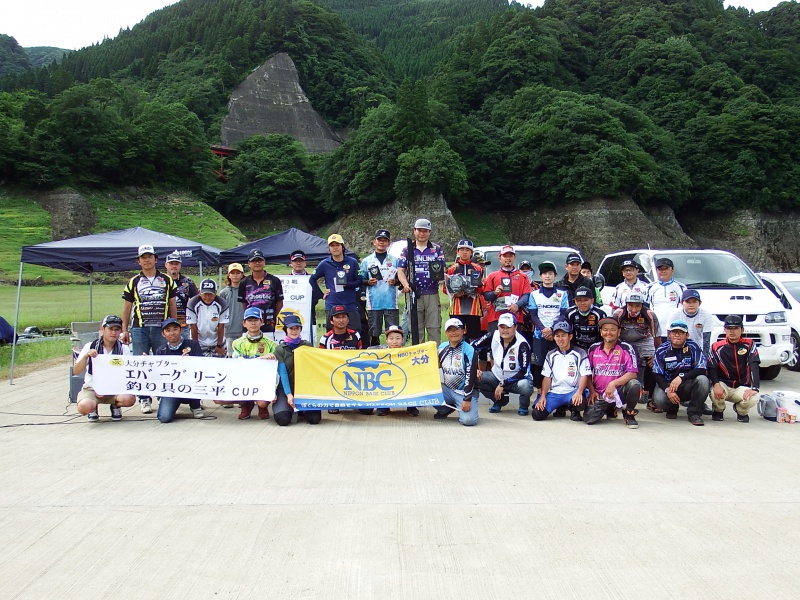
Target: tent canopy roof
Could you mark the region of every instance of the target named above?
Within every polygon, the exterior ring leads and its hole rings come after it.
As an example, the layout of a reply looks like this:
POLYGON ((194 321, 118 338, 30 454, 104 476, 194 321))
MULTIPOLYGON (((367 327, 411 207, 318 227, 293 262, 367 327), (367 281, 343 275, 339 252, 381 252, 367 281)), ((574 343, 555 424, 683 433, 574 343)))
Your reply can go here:
MULTIPOLYGON (((272 264, 288 264, 291 251, 300 250, 304 252, 308 261, 319 261, 330 256, 327 241, 320 237, 305 232, 296 228, 291 228, 280 233, 260 239, 238 247, 223 251, 220 256, 220 263, 229 264, 235 262, 246 263, 250 252, 255 249, 261 249, 265 256, 265 262, 272 264)), ((346 251, 347 255, 356 257, 356 254, 350 251, 346 251)))

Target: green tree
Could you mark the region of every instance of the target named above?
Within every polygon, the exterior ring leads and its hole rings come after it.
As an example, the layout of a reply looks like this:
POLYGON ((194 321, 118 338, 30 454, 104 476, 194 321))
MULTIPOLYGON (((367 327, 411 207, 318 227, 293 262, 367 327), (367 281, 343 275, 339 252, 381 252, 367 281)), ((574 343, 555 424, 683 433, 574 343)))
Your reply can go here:
POLYGON ((399 168, 395 181, 394 188, 400 198, 405 199, 412 199, 425 190, 447 196, 464 194, 468 188, 466 171, 460 156, 450 148, 449 144, 444 139, 437 139, 429 146, 423 148, 416 147, 400 155, 397 160, 399 168))

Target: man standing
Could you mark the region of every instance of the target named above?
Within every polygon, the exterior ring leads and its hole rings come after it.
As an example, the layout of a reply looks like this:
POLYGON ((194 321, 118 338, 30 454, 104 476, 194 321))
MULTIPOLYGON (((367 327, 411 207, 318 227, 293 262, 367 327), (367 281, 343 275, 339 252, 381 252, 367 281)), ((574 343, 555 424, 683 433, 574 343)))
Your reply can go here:
POLYGON ((510 314, 519 325, 524 321, 524 308, 529 306, 529 301, 531 290, 529 279, 524 273, 515 268, 514 263, 516 256, 514 246, 506 245, 499 250, 500 269, 488 275, 483 287, 483 296, 487 303, 486 309, 488 324, 488 333, 492 333, 497 330, 499 317, 504 314, 510 314))
MULTIPOLYGON (((170 276, 160 273, 156 268, 157 255, 152 245, 143 245, 138 248, 138 261, 142 271, 129 280, 122 294, 124 302, 122 318, 122 333, 119 339, 124 344, 131 342, 133 347, 132 354, 139 356, 153 352, 164 344, 161 334, 161 323, 168 317, 176 318, 177 311, 175 283, 170 276)), ((152 398, 144 396, 138 396, 142 413, 147 414, 152 413, 152 398)))
POLYGON ((279 278, 266 272, 264 253, 259 249, 253 249, 248 255, 248 264, 251 270, 251 274, 244 278, 241 282, 238 289, 238 300, 242 305, 244 311, 250 308, 257 308, 261 311, 262 317, 261 332, 274 332, 277 318, 283 306, 283 291, 282 284, 279 278))
POLYGON ((212 279, 204 279, 201 283, 199 295, 190 299, 187 308, 187 322, 191 330, 191 339, 199 342, 203 356, 211 357, 215 356, 224 357, 226 353, 224 338, 224 329, 229 320, 229 308, 227 302, 216 294, 216 282, 212 279))
POLYGON ((483 314, 482 300, 483 284, 483 268, 472 260, 473 251, 474 247, 472 241, 465 239, 459 241, 457 247, 457 260, 446 272, 444 290, 450 297, 451 303, 449 313, 451 319, 456 318, 464 325, 467 339, 474 340, 481 337, 481 318, 483 314))
POLYGON ((414 249, 403 249, 397 276, 403 287, 402 292, 406 294, 411 292, 409 281, 409 255, 413 274, 413 283, 416 300, 417 328, 419 343, 425 342, 425 331, 428 341, 433 341, 438 345, 441 339, 441 309, 439 297, 439 285, 444 279, 446 263, 441 246, 430 241, 431 223, 428 219, 418 218, 414 226, 414 249))
POLYGON ((599 321, 605 317, 604 311, 595 306, 591 288, 581 287, 576 292, 575 305, 566 312, 566 320, 572 327, 574 345, 588 352, 589 348, 600 340, 599 327, 599 321))
POLYGON ((494 402, 489 412, 494 413, 500 412, 501 408, 509 403, 509 393, 519 393, 519 402, 518 415, 526 417, 529 413, 530 399, 533 392, 533 386, 529 372, 531 350, 527 342, 521 334, 517 332, 517 323, 512 313, 505 313, 498 318, 498 330, 493 333, 488 333, 472 345, 477 349, 490 345, 494 361, 491 370, 478 373, 479 387, 484 396, 494 402))
POLYGON ((568 305, 573 307, 576 292, 579 287, 587 287, 594 291, 595 290, 594 281, 581 275, 582 260, 579 254, 573 253, 568 255, 565 266, 566 272, 563 278, 558 282, 557 287, 566 291, 568 295, 568 305))
POLYGON ((358 298, 363 283, 359 273, 359 265, 356 259, 345 255, 344 239, 338 234, 333 234, 328 237, 330 257, 323 259, 318 265, 314 273, 310 278, 312 289, 316 288, 317 292, 325 298, 326 326, 332 324, 332 312, 335 307, 345 307, 348 316, 349 325, 355 330, 360 331, 362 327, 359 311, 358 298), (318 279, 323 279, 327 289, 323 295, 318 284, 318 279))
POLYGON ((464 340, 464 326, 458 318, 450 318, 445 324, 445 334, 448 340, 438 346, 438 358, 445 404, 437 407, 433 419, 443 419, 453 412, 457 410, 460 424, 467 426, 475 426, 478 421, 478 392, 477 383, 478 357, 475 349, 464 340))
POLYGON ((713 411, 712 421, 722 421, 726 400, 732 402, 738 422, 749 423, 749 409, 756 405, 760 397, 759 390, 760 381, 759 376, 760 359, 756 345, 752 339, 743 337, 743 318, 738 315, 728 315, 724 320, 725 339, 712 344, 708 366, 709 379, 713 385, 712 392, 713 411))
POLYGON ((192 279, 187 276, 181 274, 182 262, 180 254, 177 250, 166 257, 165 266, 167 272, 172 279, 176 287, 176 299, 177 319, 181 325, 183 339, 190 339, 190 332, 186 322, 186 307, 189 300, 198 294, 198 289, 192 279))
POLYGON ((380 343, 380 334, 391 325, 399 325, 398 292, 396 285, 396 275, 400 259, 387 253, 390 242, 390 232, 385 229, 378 229, 375 234, 372 243, 374 251, 363 259, 360 266, 360 275, 366 288, 366 307, 369 325, 370 337, 370 345, 376 345, 380 343))
MULTIPOLYGON (((310 276, 311 274, 306 270, 307 262, 305 253, 301 250, 295 250, 290 255, 290 263, 291 271, 290 275, 295 276, 310 276)), ((311 321, 312 325, 316 325, 316 307, 319 300, 323 299, 323 294, 317 285, 311 285, 311 321)))
POLYGON ((613 310, 624 308, 627 298, 629 294, 639 294, 646 299, 648 290, 649 284, 639 279, 638 275, 640 267, 635 261, 630 259, 623 261, 621 269, 624 280, 618 284, 614 290, 610 303, 613 310))
POLYGON ((119 342, 122 331, 122 319, 114 315, 108 315, 102 320, 101 336, 97 339, 84 345, 77 358, 73 367, 73 375, 79 375, 85 371, 83 386, 77 396, 77 409, 79 413, 86 415, 89 421, 94 422, 99 421, 98 404, 109 404, 113 421, 122 420, 122 412, 121 408, 133 406, 136 401, 135 395, 127 394, 108 396, 97 395, 92 386, 93 380, 93 359, 100 354, 130 355, 130 347, 119 342))
POLYGON ((667 419, 676 419, 681 402, 688 402, 687 413, 689 422, 696 426, 703 426, 704 422, 702 418, 704 402, 709 393, 710 384, 706 374, 706 360, 700 347, 688 338, 689 333, 688 326, 684 321, 678 320, 669 324, 668 329, 669 341, 665 342, 656 350, 653 368, 656 385, 653 395, 654 403, 664 412, 667 419))
MULTIPOLYGON (((654 313, 643 305, 644 299, 639 293, 629 293, 626 298, 626 302, 623 308, 614 311, 613 316, 619 323, 621 328, 620 339, 629 343, 633 346, 637 354, 637 360, 639 369, 637 378, 644 389, 648 393, 652 390, 654 383, 650 375, 653 365, 655 351, 661 344, 658 319, 654 313)), ((652 402, 648 401, 648 408, 654 412, 660 412, 652 402)))
MULTIPOLYGON (((198 357, 203 355, 201 348, 197 341, 183 339, 181 333, 181 324, 175 319, 169 318, 162 323, 162 334, 166 343, 156 351, 156 355, 181 356, 194 356, 198 357)), ((159 400, 157 415, 158 420, 162 423, 168 423, 173 420, 178 409, 181 404, 188 404, 195 419, 203 418, 204 414, 200 399, 188 399, 162 396, 159 400)))
POLYGON ((670 322, 677 320, 684 320, 689 326, 689 338, 696 343, 702 348, 705 355, 709 356, 711 345, 710 341, 712 330, 714 326, 714 317, 707 311, 701 307, 701 302, 700 293, 695 289, 686 289, 681 298, 681 307, 673 310, 670 316, 670 322))
POLYGON ((545 420, 550 413, 559 409, 571 408, 571 421, 582 421, 580 413, 585 401, 584 392, 587 388, 592 373, 587 353, 581 348, 572 345, 572 328, 569 323, 562 321, 552 325, 557 348, 549 352, 545 358, 543 370, 543 379, 538 399, 532 411, 532 418, 537 421, 545 420))
POLYGON ((682 296, 687 286, 673 279, 674 271, 674 264, 671 259, 663 257, 656 260, 656 268, 658 280, 649 285, 646 300, 658 318, 660 325, 659 334, 662 338, 666 337, 670 314, 676 308, 680 306, 682 296))
POLYGON ((542 380, 541 372, 545 357, 548 352, 556 348, 552 328, 556 322, 564 319, 568 306, 568 295, 566 291, 555 286, 556 266, 550 261, 546 261, 538 265, 542 285, 530 293, 528 304, 528 310, 534 327, 533 336, 532 358, 534 382, 536 386, 541 386, 542 380))
POLYGON ((588 425, 598 424, 604 415, 615 419, 618 408, 625 407, 624 418, 627 427, 633 429, 639 427, 635 417, 638 412, 636 408, 641 394, 641 386, 637 378, 638 368, 635 351, 630 344, 619 340, 620 326, 614 318, 603 318, 599 324, 602 340, 591 347, 588 353, 592 376, 589 386, 590 393, 585 405, 584 420, 588 425))

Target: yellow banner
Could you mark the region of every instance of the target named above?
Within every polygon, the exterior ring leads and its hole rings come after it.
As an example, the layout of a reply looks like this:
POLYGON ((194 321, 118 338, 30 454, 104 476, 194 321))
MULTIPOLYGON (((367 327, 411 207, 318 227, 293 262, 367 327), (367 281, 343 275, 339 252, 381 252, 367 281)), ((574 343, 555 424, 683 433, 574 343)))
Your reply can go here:
POLYGON ((339 351, 300 346, 295 352, 295 387, 294 402, 298 409, 395 408, 399 407, 440 405, 444 402, 439 376, 437 349, 435 342, 428 343, 396 349, 347 350, 339 351))

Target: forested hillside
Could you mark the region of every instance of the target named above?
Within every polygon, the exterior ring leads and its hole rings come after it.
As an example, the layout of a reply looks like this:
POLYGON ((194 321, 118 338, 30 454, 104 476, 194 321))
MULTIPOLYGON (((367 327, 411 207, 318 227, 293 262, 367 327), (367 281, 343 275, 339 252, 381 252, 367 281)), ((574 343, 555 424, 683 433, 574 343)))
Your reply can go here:
POLYGON ((342 15, 310 0, 185 0, 154 13, 116 38, 69 55, 63 63, 1 80, 0 112, 0 177, 8 182, 37 186, 169 185, 195 188, 223 213, 259 217, 304 214, 319 219, 364 205, 411 198, 423 190, 441 192, 452 206, 524 208, 545 204, 559 206, 590 197, 630 197, 640 204, 665 204, 680 210, 721 212, 741 208, 800 208, 800 18, 800 5, 792 0, 762 14, 723 8, 721 0, 550 0, 538 10, 486 0, 389 2, 384 0, 323 0, 342 15), (207 144, 215 139, 231 88, 276 51, 287 51, 299 68, 301 82, 314 107, 334 126, 351 128, 347 141, 329 156, 310 158, 292 138, 269 136, 249 139, 226 167, 227 184, 212 180, 207 144), (401 73, 418 75, 401 82, 401 73), (358 35, 345 21, 375 42, 358 35))
POLYGON ((71 54, 74 50, 63 49, 55 47, 45 46, 39 46, 37 47, 28 47, 24 49, 30 60, 32 67, 41 67, 49 65, 54 62, 60 63, 65 55, 71 54))
POLYGON ((17 43, 16 39, 8 35, 0 34, 0 76, 9 75, 16 75, 21 73, 33 66, 28 56, 23 48, 17 43))

